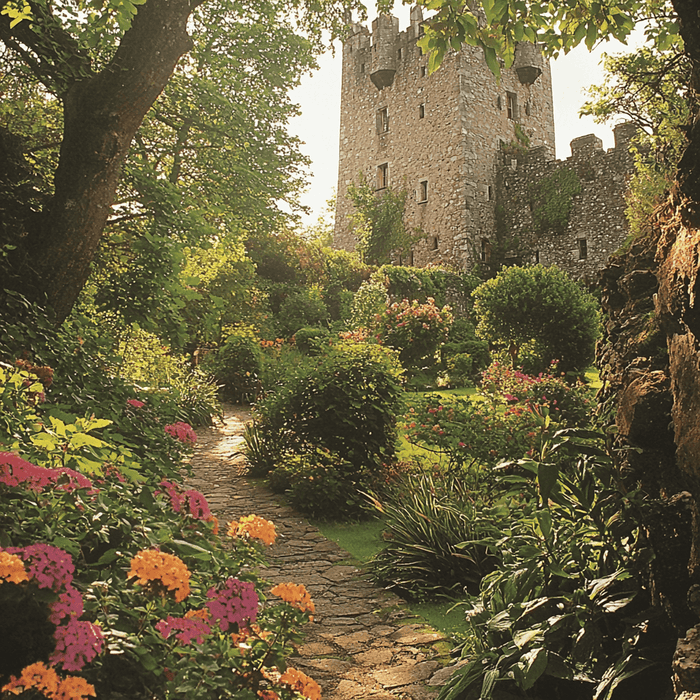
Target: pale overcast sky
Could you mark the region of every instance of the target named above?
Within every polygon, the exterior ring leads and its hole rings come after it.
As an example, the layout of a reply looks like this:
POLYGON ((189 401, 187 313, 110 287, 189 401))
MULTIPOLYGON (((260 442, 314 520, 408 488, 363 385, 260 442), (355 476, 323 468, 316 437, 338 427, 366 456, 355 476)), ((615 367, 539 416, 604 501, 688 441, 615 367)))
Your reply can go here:
MULTIPOLYGON (((339 137, 341 69, 341 54, 339 46, 334 57, 329 52, 319 58, 320 69, 311 76, 305 76, 300 87, 292 92, 292 99, 301 106, 302 115, 291 122, 289 130, 303 141, 302 151, 311 158, 311 183, 301 202, 311 209, 311 215, 303 218, 305 223, 314 223, 322 213, 337 184, 339 137)), ((602 82, 602 68, 599 64, 601 52, 618 53, 626 48, 617 42, 608 42, 591 54, 582 46, 552 62, 552 71, 557 158, 562 159, 570 156, 570 141, 579 136, 594 133, 603 141, 604 148, 611 148, 614 143, 611 127, 595 124, 591 118, 578 118, 578 111, 585 100, 585 87, 602 82)), ((394 13, 399 17, 401 32, 408 26, 408 7, 401 7, 394 13)))

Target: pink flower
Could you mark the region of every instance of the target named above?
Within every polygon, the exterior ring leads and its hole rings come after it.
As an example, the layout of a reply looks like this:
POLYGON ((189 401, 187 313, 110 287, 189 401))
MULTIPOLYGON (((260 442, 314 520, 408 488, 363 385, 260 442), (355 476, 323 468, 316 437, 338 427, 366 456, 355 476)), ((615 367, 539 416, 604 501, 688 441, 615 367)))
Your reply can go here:
POLYGON ((49 588, 56 592, 69 587, 73 579, 74 567, 71 556, 61 549, 42 543, 38 543, 21 548, 11 547, 4 550, 10 553, 19 555, 28 564, 27 573, 36 580, 40 588, 49 588))
POLYGON ((76 471, 65 467, 60 467, 56 469, 50 469, 34 465, 13 453, 0 453, 0 483, 13 487, 20 486, 36 492, 41 492, 47 487, 53 485, 58 489, 70 492, 78 488, 92 489, 92 483, 88 478, 76 471))
POLYGON ((206 521, 211 519, 212 515, 205 496, 201 492, 194 490, 188 490, 183 494, 184 501, 188 504, 190 513, 193 518, 206 521))
POLYGON ((221 631, 226 632, 230 625, 247 626, 256 619, 259 599, 254 589, 254 583, 241 581, 235 578, 230 578, 225 582, 223 590, 219 590, 213 587, 208 590, 207 596, 210 600, 206 605, 213 619, 218 620, 221 631))
POLYGON ((165 480, 161 480, 160 485, 169 496, 173 510, 177 513, 181 513, 184 507, 189 508, 189 515, 196 519, 206 521, 211 519, 212 515, 205 496, 201 492, 191 489, 181 493, 179 488, 175 483, 165 480))
POLYGON ((52 665, 60 663, 65 671, 79 671, 102 651, 103 637, 101 630, 97 625, 71 617, 66 625, 57 627, 54 636, 56 643, 55 649, 49 660, 52 665))
POLYGON ((127 399, 127 404, 134 408, 142 408, 146 403, 137 399, 127 399))
POLYGON ((183 497, 180 493, 178 486, 173 482, 166 480, 162 480, 159 485, 165 490, 170 499, 172 507, 175 513, 180 513, 182 509, 183 497))
POLYGON ((164 620, 159 621, 155 626, 158 631, 165 639, 169 638, 174 631, 177 639, 184 644, 189 644, 194 641, 199 644, 203 644, 204 636, 210 634, 212 628, 207 621, 203 619, 194 617, 190 618, 177 618, 169 616, 164 620))
POLYGON ((197 440, 196 434, 189 424, 182 422, 177 422, 169 425, 166 425, 164 429, 167 434, 183 443, 187 445, 194 445, 197 440))
POLYGON ((69 584, 63 593, 60 594, 57 600, 49 604, 50 612, 49 621, 58 626, 64 617, 71 618, 71 617, 78 618, 83 614, 83 602, 81 594, 69 584))

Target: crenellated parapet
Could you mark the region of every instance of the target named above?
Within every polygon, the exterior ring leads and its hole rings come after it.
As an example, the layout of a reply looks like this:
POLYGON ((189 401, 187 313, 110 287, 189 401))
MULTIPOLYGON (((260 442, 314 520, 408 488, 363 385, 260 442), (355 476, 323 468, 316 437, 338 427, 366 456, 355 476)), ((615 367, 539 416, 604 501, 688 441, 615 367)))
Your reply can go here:
POLYGON ((555 264, 578 279, 594 282, 598 271, 604 267, 610 255, 620 248, 628 236, 629 230, 625 212, 626 204, 625 195, 635 166, 629 148, 636 131, 634 124, 626 123, 614 127, 615 146, 606 151, 600 139, 591 133, 571 140, 571 156, 564 160, 554 160, 546 148, 514 149, 511 144, 502 146, 498 177, 497 206, 501 214, 496 235, 512 253, 513 262, 555 264))

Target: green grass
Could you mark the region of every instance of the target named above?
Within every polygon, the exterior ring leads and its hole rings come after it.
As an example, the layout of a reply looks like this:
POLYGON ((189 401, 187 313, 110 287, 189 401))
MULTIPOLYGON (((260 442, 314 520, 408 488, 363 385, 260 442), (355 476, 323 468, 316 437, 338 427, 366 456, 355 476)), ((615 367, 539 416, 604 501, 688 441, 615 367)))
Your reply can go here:
POLYGON ((458 604, 454 601, 431 601, 429 602, 412 603, 410 606, 411 611, 426 620, 430 626, 438 630, 448 637, 455 637, 465 635, 469 630, 465 617, 465 606, 458 604))
POLYGON ((379 520, 369 520, 356 523, 333 523, 325 522, 316 524, 325 537, 336 542, 356 559, 362 563, 366 563, 370 558, 382 548, 382 538, 383 522, 379 520))
MULTIPOLYGON (((382 538, 383 522, 379 520, 369 520, 355 523, 315 523, 325 537, 335 542, 351 554, 353 558, 364 564, 368 562, 372 556, 382 548, 382 538)), ((462 605, 454 609, 455 601, 441 600, 426 602, 414 602, 409 605, 411 612, 426 621, 428 625, 449 637, 463 635, 468 631, 462 605)))

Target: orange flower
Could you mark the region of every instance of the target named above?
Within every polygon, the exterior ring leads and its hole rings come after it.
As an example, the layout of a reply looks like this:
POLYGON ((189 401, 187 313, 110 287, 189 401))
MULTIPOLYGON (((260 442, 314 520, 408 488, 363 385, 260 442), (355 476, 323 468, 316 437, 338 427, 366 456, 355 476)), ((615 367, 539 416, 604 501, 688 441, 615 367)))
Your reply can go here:
POLYGON ((0 554, 0 577, 6 581, 14 583, 18 583, 29 580, 23 560, 19 556, 3 551, 0 554))
POLYGON ((137 578, 136 583, 150 588, 156 592, 163 594, 169 591, 174 592, 176 601, 180 602, 188 596, 190 591, 189 584, 190 573, 185 564, 176 556, 155 550, 145 550, 138 553, 132 560, 128 578, 137 578))
POLYGON ((307 612, 314 613, 315 607, 306 588, 303 584, 286 583, 282 583, 271 589, 271 593, 279 597, 286 602, 297 608, 303 612, 307 612))
POLYGON ((95 687, 82 678, 75 676, 68 676, 59 685, 57 693, 53 696, 55 700, 87 700, 88 696, 96 697, 95 687))
POLYGON ((310 700, 321 700, 321 688, 314 680, 302 672, 290 667, 288 667, 284 674, 280 677, 280 681, 310 700))
POLYGON ((259 539, 267 545, 272 545, 276 538, 276 530, 273 523, 252 513, 251 515, 242 517, 237 522, 233 521, 229 523, 228 535, 234 538, 246 535, 253 538, 259 539))
POLYGON ((199 610, 190 610, 185 613, 184 618, 187 619, 197 619, 206 620, 210 619, 211 615, 207 608, 203 608, 199 610))
POLYGON ((38 662, 28 666, 23 669, 19 678, 12 676, 9 682, 1 688, 1 692, 9 692, 16 695, 20 695, 26 690, 33 688, 41 692, 47 697, 54 698, 59 686, 59 678, 54 669, 48 667, 42 662, 38 662))
POLYGON ((212 531, 212 534, 217 535, 218 535, 219 531, 219 521, 216 517, 212 515, 206 522, 212 522, 214 523, 212 531))

